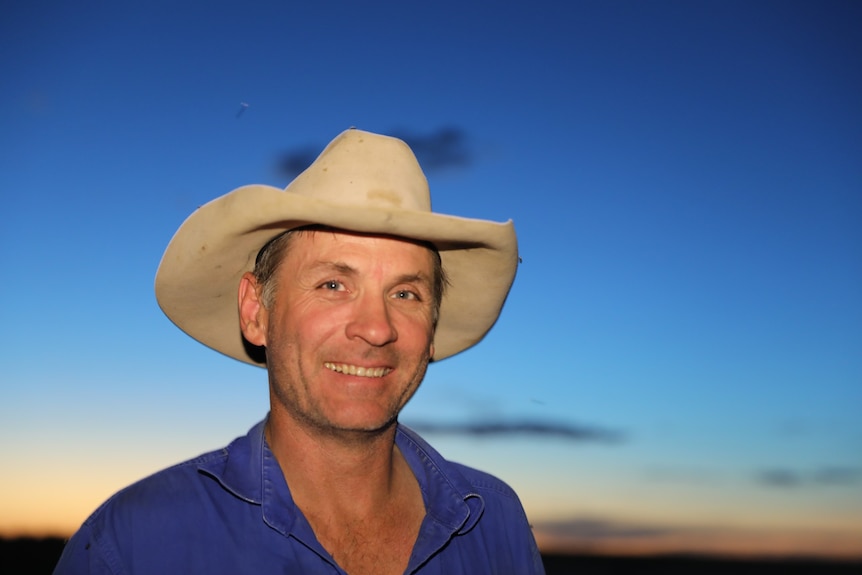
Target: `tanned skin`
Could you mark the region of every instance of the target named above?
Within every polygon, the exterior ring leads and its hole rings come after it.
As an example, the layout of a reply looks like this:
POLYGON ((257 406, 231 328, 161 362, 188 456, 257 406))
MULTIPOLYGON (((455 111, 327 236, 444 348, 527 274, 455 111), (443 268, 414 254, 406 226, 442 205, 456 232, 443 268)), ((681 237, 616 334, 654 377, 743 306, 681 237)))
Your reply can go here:
POLYGON ((435 302, 433 292, 434 255, 426 246, 397 238, 314 230, 293 238, 276 272, 276 289, 268 310, 261 301, 262 289, 251 272, 243 276, 238 290, 241 330, 249 342, 266 348, 271 408, 265 436, 281 467, 295 501, 311 525, 318 539, 343 569, 352 575, 379 575, 404 573, 426 510, 417 480, 395 444, 397 415, 419 387, 433 352, 435 302))

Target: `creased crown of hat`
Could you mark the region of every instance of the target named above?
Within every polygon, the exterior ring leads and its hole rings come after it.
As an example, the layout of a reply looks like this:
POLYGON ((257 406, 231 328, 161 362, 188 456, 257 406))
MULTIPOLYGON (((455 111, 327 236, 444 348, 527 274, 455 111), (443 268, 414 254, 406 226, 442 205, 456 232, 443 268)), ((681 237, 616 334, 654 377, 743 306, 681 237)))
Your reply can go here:
POLYGON ((438 248, 449 283, 441 305, 434 343, 434 361, 449 357, 478 343, 496 322, 515 276, 518 258, 514 225, 433 213, 427 181, 411 149, 402 140, 350 128, 335 138, 305 171, 295 178, 284 190, 266 185, 251 185, 238 188, 200 207, 180 226, 164 253, 155 278, 156 297, 162 310, 180 329, 206 346, 246 363, 263 366, 266 360, 252 353, 240 332, 237 293, 241 275, 253 269, 256 255, 266 242, 284 231, 314 223, 355 232, 383 234, 430 242, 438 248))

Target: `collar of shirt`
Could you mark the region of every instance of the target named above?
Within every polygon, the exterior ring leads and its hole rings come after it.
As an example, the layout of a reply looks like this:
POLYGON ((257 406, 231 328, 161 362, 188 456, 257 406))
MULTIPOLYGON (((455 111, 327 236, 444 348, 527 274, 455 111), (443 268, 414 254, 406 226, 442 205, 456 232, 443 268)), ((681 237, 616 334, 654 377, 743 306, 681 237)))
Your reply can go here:
MULTIPOLYGON (((330 556, 317 541, 310 526, 293 500, 279 465, 265 440, 264 431, 265 419, 252 428, 247 435, 234 440, 225 450, 225 457, 203 462, 198 466, 199 470, 212 476, 227 490, 247 503, 261 506, 263 520, 272 528, 286 536, 295 538, 325 557, 330 556)), ((458 469, 447 461, 418 435, 407 427, 399 424, 396 435, 396 443, 412 470, 422 490, 426 513, 410 562, 411 566, 420 565, 442 548, 453 536, 469 532, 481 518, 484 508, 484 501, 458 469)))

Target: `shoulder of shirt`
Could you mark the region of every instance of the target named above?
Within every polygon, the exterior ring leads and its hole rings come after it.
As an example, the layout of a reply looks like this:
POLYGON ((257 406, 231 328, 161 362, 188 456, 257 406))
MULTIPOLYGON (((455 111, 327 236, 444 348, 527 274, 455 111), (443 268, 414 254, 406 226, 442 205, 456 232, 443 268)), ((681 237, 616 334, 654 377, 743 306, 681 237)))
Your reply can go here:
POLYGON ((497 477, 487 472, 482 471, 457 462, 447 462, 453 467, 459 471, 476 490, 482 494, 492 493, 510 499, 517 502, 519 499, 513 488, 504 481, 497 477))
MULTIPOLYGON (((448 460, 441 455, 416 432, 403 424, 399 424, 399 429, 403 436, 407 438, 431 460, 435 466, 444 470, 449 479, 453 480, 457 477, 463 478, 464 482, 472 487, 478 494, 486 496, 495 496, 511 501, 520 505, 519 499, 516 493, 506 482, 491 474, 466 465, 448 460)), ((462 481, 455 481, 456 484, 462 484, 462 481)))
MULTIPOLYGON (((147 510, 148 515, 162 510, 169 511, 178 507, 194 505, 198 499, 192 495, 221 484, 224 472, 228 465, 228 459, 232 457, 248 457, 252 444, 262 437, 265 419, 251 428, 246 435, 237 437, 227 446, 207 452, 163 469, 135 482, 115 493, 97 508, 86 522, 91 522, 108 513, 115 519, 135 510, 147 510)), ((228 487, 221 486, 243 499, 250 500, 247 496, 239 495, 228 487)))
POLYGON ((217 465, 228 457, 228 448, 220 448, 162 469, 119 490, 102 503, 90 516, 85 523, 92 524, 93 522, 106 519, 106 515, 111 515, 114 522, 132 509, 146 509, 152 514, 162 508, 166 511, 175 510, 177 506, 189 502, 189 494, 198 491, 202 488, 201 465, 217 465))

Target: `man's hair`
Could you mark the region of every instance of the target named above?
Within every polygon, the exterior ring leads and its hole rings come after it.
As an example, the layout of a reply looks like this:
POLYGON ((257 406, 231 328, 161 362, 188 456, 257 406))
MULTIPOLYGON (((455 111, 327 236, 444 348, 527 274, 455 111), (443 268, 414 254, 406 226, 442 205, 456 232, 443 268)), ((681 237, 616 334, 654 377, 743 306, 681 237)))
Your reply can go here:
MULTIPOLYGON (((316 224, 312 224, 288 230, 276 236, 270 240, 261 248, 256 257, 253 273, 261 289, 261 301, 266 309, 271 309, 277 289, 277 271, 295 237, 303 233, 320 231, 339 232, 338 228, 316 224)), ((446 287, 449 283, 442 265, 442 261, 438 250, 432 243, 418 240, 408 240, 428 248, 432 254, 433 270, 432 286, 433 308, 433 324, 436 328, 439 310, 446 287)))

